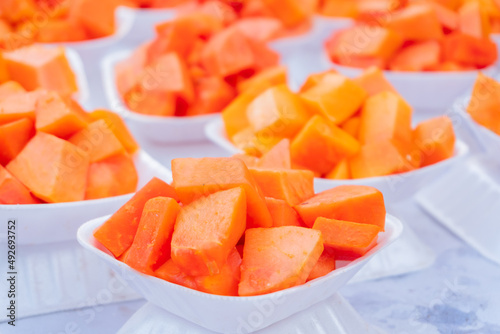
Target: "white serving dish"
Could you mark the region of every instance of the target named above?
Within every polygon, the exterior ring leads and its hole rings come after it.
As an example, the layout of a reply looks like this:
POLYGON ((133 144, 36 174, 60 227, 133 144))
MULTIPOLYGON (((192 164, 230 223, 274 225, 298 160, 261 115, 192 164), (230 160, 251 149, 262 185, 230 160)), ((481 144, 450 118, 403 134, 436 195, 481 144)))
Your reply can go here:
POLYGON ((207 123, 219 116, 216 114, 187 117, 164 117, 145 115, 130 111, 124 103, 116 88, 115 79, 115 65, 120 61, 130 56, 131 50, 113 53, 105 57, 101 64, 102 76, 107 102, 112 111, 116 112, 126 119, 131 130, 137 138, 157 143, 185 143, 205 141, 204 129, 207 123))
MULTIPOLYGON (((364 185, 375 187, 382 192, 387 203, 394 203, 411 198, 417 191, 426 186, 434 179, 446 173, 452 165, 459 163, 468 153, 468 146, 461 141, 457 141, 455 156, 439 163, 409 172, 390 176, 376 177, 352 180, 332 180, 319 178, 315 178, 315 191, 320 192, 343 184, 364 185)), ((225 149, 232 154, 242 153, 239 149, 234 146, 226 137, 222 120, 220 118, 207 125, 205 130, 208 138, 217 145, 225 149)))
POLYGON ((80 57, 77 52, 70 48, 65 48, 65 54, 67 58, 71 68, 74 72, 77 84, 78 91, 75 93, 74 97, 76 101, 85 108, 90 98, 89 87, 87 80, 87 78, 82 61, 80 57))
POLYGON ((230 297, 211 295, 187 288, 150 276, 142 274, 132 269, 127 265, 117 260, 94 239, 93 232, 106 221, 107 217, 102 217, 88 222, 80 227, 77 236, 78 240, 82 246, 107 263, 145 298, 166 311, 180 317, 201 327, 215 332, 228 334, 237 333, 241 322, 252 317, 259 305, 272 304, 276 307, 274 312, 251 328, 250 332, 254 332, 262 329, 327 299, 332 296, 354 276, 368 261, 374 255, 397 239, 403 231, 403 224, 393 216, 387 215, 385 231, 379 235, 378 244, 364 256, 332 272, 324 277, 315 280, 303 285, 278 292, 260 296, 248 297, 230 297))
POLYGON ((155 26, 160 23, 170 20, 176 15, 176 11, 173 9, 162 9, 126 8, 127 13, 132 19, 130 31, 133 32, 125 35, 121 42, 123 44, 129 47, 133 47, 139 45, 145 41, 153 39, 156 35, 155 26))

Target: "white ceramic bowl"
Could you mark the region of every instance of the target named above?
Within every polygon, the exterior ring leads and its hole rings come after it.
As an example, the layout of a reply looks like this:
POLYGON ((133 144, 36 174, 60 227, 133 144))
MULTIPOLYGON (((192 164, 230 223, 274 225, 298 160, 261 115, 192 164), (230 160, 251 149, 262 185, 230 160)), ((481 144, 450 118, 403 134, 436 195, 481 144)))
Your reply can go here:
POLYGON ((170 20, 175 16, 176 12, 174 9, 147 9, 125 8, 126 16, 132 18, 130 33, 126 34, 120 44, 125 44, 130 47, 137 46, 145 41, 153 39, 156 35, 155 26, 160 23, 170 20))
POLYGON ((107 217, 98 218, 83 225, 78 231, 78 240, 81 245, 98 257, 105 261, 137 290, 147 300, 169 312, 209 330, 229 334, 241 332, 241 323, 254 316, 262 307, 266 308, 271 306, 275 309, 270 315, 263 318, 251 331, 257 331, 303 310, 332 296, 354 276, 371 257, 397 239, 402 232, 403 227, 400 221, 388 214, 386 221, 386 231, 379 235, 378 245, 364 256, 329 274, 303 285, 266 295, 251 297, 227 297, 208 294, 187 288, 150 276, 142 274, 132 269, 127 265, 117 260, 104 249, 93 237, 94 230, 105 222, 107 217))
POLYGON ((219 116, 216 114, 187 117, 165 117, 145 115, 131 111, 127 108, 117 90, 115 82, 115 65, 120 61, 126 59, 132 51, 128 51, 122 51, 110 54, 103 60, 101 66, 106 97, 109 107, 114 111, 122 115, 127 121, 132 131, 137 138, 157 143, 187 143, 205 141, 204 127, 209 122, 219 116))
MULTIPOLYGON (((387 203, 394 203, 411 198, 417 191, 426 186, 434 179, 446 173, 453 164, 457 163, 465 157, 468 153, 468 146, 461 141, 457 141, 455 153, 454 157, 433 165, 421 168, 414 171, 394 175, 351 180, 332 180, 319 178, 315 178, 315 191, 320 192, 343 184, 364 185, 375 187, 382 192, 387 203)), ((222 120, 218 119, 210 123, 205 129, 207 137, 213 142, 226 150, 231 154, 243 153, 227 139, 222 120)))

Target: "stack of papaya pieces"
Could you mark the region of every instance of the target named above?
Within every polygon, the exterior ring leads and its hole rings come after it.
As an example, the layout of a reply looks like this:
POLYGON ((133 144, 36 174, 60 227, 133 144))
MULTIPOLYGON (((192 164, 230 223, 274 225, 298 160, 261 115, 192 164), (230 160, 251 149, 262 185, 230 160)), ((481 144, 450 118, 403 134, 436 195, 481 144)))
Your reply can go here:
POLYGON ((102 110, 87 113, 70 97, 77 89, 74 75, 64 55, 63 48, 47 48, 34 45, 0 54, 0 204, 25 204, 69 202, 115 196, 135 192, 137 185, 137 172, 131 155, 139 148, 119 116, 111 112, 102 110))
POLYGON ((474 121, 492 131, 500 136, 500 83, 495 79, 488 77, 481 73, 479 73, 477 79, 473 88, 470 101, 466 109, 467 111, 474 121))
MULTIPOLYGON (((327 53, 333 62, 345 66, 361 68, 373 66, 394 71, 462 71, 482 69, 494 64, 497 59, 497 47, 490 37, 490 18, 487 13, 492 11, 493 1, 444 1, 420 0, 410 2, 397 10, 363 18, 351 27, 334 33, 326 43, 327 53)), ((500 10, 496 8, 495 13, 500 14, 500 10)))
POLYGON ((294 93, 284 84, 272 86, 267 80, 254 85, 251 92, 242 94, 225 109, 222 114, 227 135, 234 145, 245 153, 245 161, 253 166, 259 156, 263 159, 275 150, 281 151, 283 155, 291 156, 290 168, 312 170, 317 177, 336 179, 355 179, 396 174, 431 165, 454 156, 455 136, 451 120, 445 116, 423 121, 412 130, 412 109, 388 82, 379 68, 371 67, 356 79, 350 79, 332 70, 310 76, 304 84, 299 93, 294 93))
POLYGON ((170 185, 158 179, 153 179, 128 202, 94 231, 94 237, 115 257, 139 272, 206 293, 230 296, 249 296, 266 294, 299 285, 335 270, 335 260, 353 260, 364 255, 377 244, 378 234, 384 230, 386 213, 383 196, 377 189, 365 186, 341 186, 316 194, 313 187, 313 173, 305 170, 281 169, 282 162, 278 157, 263 167, 249 169, 241 159, 232 158, 194 158, 174 159, 172 163, 173 183, 170 185))

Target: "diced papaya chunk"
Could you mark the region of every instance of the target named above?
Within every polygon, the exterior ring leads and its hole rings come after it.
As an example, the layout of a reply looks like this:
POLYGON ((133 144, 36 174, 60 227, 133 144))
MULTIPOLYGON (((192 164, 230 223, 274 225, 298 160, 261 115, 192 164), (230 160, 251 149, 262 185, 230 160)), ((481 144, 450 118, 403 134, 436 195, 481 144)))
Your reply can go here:
POLYGON ((287 72, 286 67, 282 66, 274 66, 270 67, 239 83, 237 87, 239 93, 244 92, 255 86, 265 86, 269 87, 278 85, 282 85, 287 83, 287 72))
POLYGON ((455 148, 455 136, 451 120, 446 115, 421 122, 414 131, 414 141, 420 149, 422 153, 422 161, 421 166, 424 167, 447 159, 453 156, 455 148))
POLYGON ((347 159, 343 159, 337 164, 333 170, 326 175, 327 180, 328 179, 337 180, 347 180, 351 178, 349 164, 349 160, 347 159))
POLYGON ((157 197, 149 200, 145 203, 135 237, 133 242, 129 249, 129 253, 125 261, 129 266, 145 274, 153 274, 153 271, 167 261, 170 257, 171 241, 175 223, 180 207, 175 199, 167 197, 157 197))
POLYGON ((80 154, 75 146, 68 142, 46 133, 38 132, 28 143, 18 155, 6 166, 7 170, 11 173, 30 189, 35 196, 47 202, 52 203, 80 201, 84 199, 87 177, 87 173, 89 165, 88 157, 80 154))
POLYGON ((171 249, 171 256, 175 263, 188 275, 197 276, 216 275, 220 273, 231 251, 235 247, 245 230, 246 226, 246 198, 245 191, 241 186, 232 189, 221 191, 198 199, 182 208, 178 216, 172 238, 171 249))
POLYGON ((342 185, 322 192, 318 194, 301 204, 294 207, 306 225, 312 227, 318 217, 351 221, 362 224, 372 224, 384 229, 386 212, 383 196, 381 192, 373 187, 353 185, 342 185))
POLYGON ((310 274, 307 281, 315 280, 314 279, 325 276, 331 272, 336 269, 336 260, 335 253, 332 248, 326 247, 323 252, 310 274))
POLYGON ((266 197, 270 197, 284 200, 290 205, 295 205, 300 203, 314 195, 314 176, 313 172, 306 170, 280 169, 264 169, 256 168, 254 169, 249 169, 252 175, 266 197))
POLYGON ((459 31, 465 34, 478 38, 488 38, 490 34, 491 29, 488 14, 483 7, 482 3, 479 1, 467 1, 459 8, 458 13, 458 17, 459 21, 458 25, 459 31))
POLYGON ((90 115, 93 120, 104 120, 109 128, 119 140, 123 146, 124 146, 128 153, 132 154, 136 152, 139 148, 138 144, 129 130, 126 125, 123 119, 117 114, 113 112, 106 110, 99 110, 101 109, 93 111, 90 115))
POLYGON ((174 188, 158 178, 154 178, 142 188, 125 204, 117 211, 101 226, 94 232, 94 237, 116 257, 122 255, 132 244, 137 231, 138 227, 145 203, 150 199, 161 196, 168 197, 178 200, 174 188))
POLYGON ((357 153, 360 147, 358 141, 341 129, 334 125, 327 122, 323 117, 316 115, 311 118, 291 143, 291 156, 293 162, 322 175, 328 173, 338 162, 344 158, 349 157, 357 153))
POLYGON ((353 80, 355 82, 367 92, 368 96, 372 96, 384 91, 390 91, 395 93, 397 92, 390 82, 386 79, 382 71, 377 67, 370 67, 364 71, 361 75, 353 80))
POLYGON ((349 134, 355 139, 359 139, 359 134, 361 123, 361 117, 359 116, 355 116, 353 117, 352 117, 346 121, 341 125, 341 129, 348 133, 349 134))
POLYGON ((144 89, 140 86, 136 86, 133 90, 125 95, 124 98, 126 104, 131 110, 141 114, 156 116, 175 116, 176 108, 177 98, 173 93, 168 94, 157 91, 148 90, 144 89))
POLYGON ((21 182, 8 172, 5 168, 0 165, 0 204, 35 204, 40 202, 33 198, 30 192, 21 182))
POLYGON ((40 26, 36 38, 37 42, 44 43, 55 43, 74 42, 83 41, 88 39, 88 35, 83 26, 82 26, 77 22, 73 20, 64 18, 66 19, 58 19, 46 22, 44 25, 40 26))
MULTIPOLYGON (((283 139, 269 151, 262 155, 255 167, 271 169, 291 169, 291 164, 290 143, 289 139, 283 139)), ((253 166, 250 166, 247 164, 248 168, 253 166)))
POLYGON ((246 154, 236 154, 231 157, 236 158, 237 158, 243 161, 248 168, 257 167, 259 163, 259 158, 246 154))
POLYGON ((237 148, 250 155, 259 157, 270 151, 274 147, 283 139, 272 132, 267 132, 255 133, 251 127, 248 127, 237 133, 232 137, 232 141, 237 148))
POLYGON ((8 123, 23 118, 28 118, 35 122, 35 112, 37 103, 40 98, 44 93, 40 91, 33 92, 23 93, 11 95, 0 100, 0 124, 8 123))
POLYGON ((208 114, 221 112, 233 99, 236 95, 236 92, 234 88, 221 78, 215 77, 207 77, 199 80, 195 86, 196 91, 194 103, 189 108, 186 116, 190 116, 208 114))
POLYGON ((253 39, 257 41, 264 42, 268 42, 280 36, 284 31, 284 27, 282 23, 278 19, 270 17, 253 17, 247 18, 240 19, 232 25, 241 32, 248 38, 253 39))
POLYGON ((385 23, 387 27, 401 34, 405 40, 419 41, 426 40, 440 40, 443 36, 443 30, 437 15, 433 7, 425 3, 412 5, 396 11, 389 15, 385 23))
POLYGON ((117 63, 115 67, 116 79, 115 81, 117 89, 121 96, 123 96, 133 88, 137 82, 141 73, 146 66, 147 56, 147 51, 150 43, 145 43, 133 51, 131 55, 126 59, 117 63))
POLYGON ((428 1, 427 3, 432 6, 435 11, 439 21, 443 27, 451 31, 453 31, 457 29, 459 25, 459 19, 458 15, 455 11, 436 1, 428 1))
POLYGON ((497 111, 500 110, 500 83, 492 78, 486 76, 480 72, 477 77, 471 96, 471 99, 467 107, 467 111, 476 122, 481 125, 500 135, 500 113, 497 111))
POLYGON ((179 266, 171 259, 169 259, 161 266, 154 272, 154 275, 159 278, 178 285, 193 289, 197 289, 197 285, 194 277, 190 276, 183 272, 179 266))
POLYGON ((487 38, 478 38, 458 32, 453 32, 452 34, 446 35, 442 42, 443 58, 444 61, 456 62, 463 65, 468 65, 481 68, 491 65, 497 60, 498 51, 494 42, 487 38))
POLYGON ((300 93, 302 93, 317 85, 318 83, 322 81, 324 77, 330 74, 336 74, 338 73, 335 69, 332 69, 318 73, 315 73, 308 76, 308 77, 301 87, 300 89, 300 93))
POLYGON ((369 250, 375 246, 378 238, 378 235, 381 230, 379 226, 367 224, 363 224, 340 220, 332 219, 328 219, 320 217, 315 222, 312 228, 315 230, 321 231, 324 241, 325 247, 333 248, 337 259, 346 259, 350 260, 365 255, 369 250))
POLYGON ((126 153, 124 154, 118 154, 102 160, 90 164, 89 169, 85 197, 86 200, 113 197, 132 193, 136 191, 138 182, 138 174, 133 159, 126 153))
POLYGON ((241 187, 245 190, 247 202, 247 226, 251 227, 255 226, 268 227, 272 226, 272 220, 269 212, 265 204, 264 196, 245 164, 239 158, 185 158, 172 160, 173 184, 182 203, 186 205, 201 197, 206 196, 224 190, 241 187))
POLYGON ((14 81, 7 81, 0 85, 0 98, 4 98, 13 95, 20 93, 25 93, 26 91, 18 82, 14 81))
POLYGON ((424 71, 436 66, 441 62, 441 46, 439 42, 434 40, 419 42, 402 49, 398 52, 390 62, 389 65, 390 70, 397 71, 424 71))
POLYGON ((340 124, 353 115, 362 105, 367 95, 366 91, 360 87, 357 83, 350 79, 341 75, 335 74, 326 74, 318 84, 306 91, 300 95, 306 106, 311 113, 315 113, 321 115, 336 125, 340 124))
POLYGON ((313 14, 316 9, 318 2, 317 0, 263 0, 263 2, 266 6, 275 16, 281 20, 286 27, 290 28, 298 25, 302 23, 308 19, 311 14, 313 14))
POLYGON ((301 226, 299 217, 297 213, 287 202, 283 200, 270 197, 265 197, 266 204, 271 214, 273 221, 273 227, 290 226, 301 226))
POLYGON ((354 18, 358 17, 359 13, 359 6, 358 1, 344 0, 328 0, 323 2, 321 8, 321 14, 326 16, 335 17, 339 17, 354 18))
POLYGON ((23 118, 16 121, 2 125, 0 125, 0 165, 5 165, 17 156, 28 142, 33 137, 35 133, 33 121, 28 118, 23 118))
POLYGON ((247 296, 260 295, 277 291, 296 286, 305 283, 316 263, 324 250, 321 232, 303 227, 283 226, 284 227, 250 229, 246 231, 241 272, 241 279, 238 292, 240 296, 247 296))

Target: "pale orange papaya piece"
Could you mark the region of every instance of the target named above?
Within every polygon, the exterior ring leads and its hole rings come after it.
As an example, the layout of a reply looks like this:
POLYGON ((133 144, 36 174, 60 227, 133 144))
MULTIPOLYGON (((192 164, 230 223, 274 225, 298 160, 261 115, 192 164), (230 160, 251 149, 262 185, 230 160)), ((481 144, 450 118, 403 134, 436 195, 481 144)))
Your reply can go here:
POLYGON ((297 213, 287 202, 283 200, 270 197, 265 197, 266 204, 271 214, 273 221, 272 227, 291 226, 301 226, 300 220, 297 213))
POLYGON ((322 277, 328 274, 336 269, 336 260, 335 253, 332 248, 326 247, 323 252, 310 274, 307 281, 310 281, 320 277, 322 277))
POLYGON ((339 73, 337 71, 333 69, 329 69, 329 70, 318 73, 313 74, 309 76, 303 84, 300 89, 300 93, 302 93, 317 85, 320 81, 322 81, 324 77, 330 74, 335 74, 339 73))
POLYGON ((309 19, 310 15, 314 13, 316 9, 318 4, 318 0, 287 0, 283 1, 275 0, 263 0, 263 2, 267 7, 277 18, 281 20, 286 27, 290 28, 298 25, 309 19))
POLYGON ((175 199, 168 197, 157 197, 149 200, 145 203, 134 240, 129 250, 125 263, 136 270, 146 274, 153 274, 154 270, 158 268, 170 258, 170 244, 177 216, 180 210, 180 206, 175 199))
POLYGON ((240 12, 241 17, 274 17, 274 13, 267 6, 264 2, 263 0, 248 0, 244 2, 243 3, 243 7, 240 12))
POLYGON ((289 139, 283 139, 276 145, 263 155, 259 160, 256 166, 260 168, 275 169, 291 169, 291 164, 290 143, 289 139))
POLYGON ((144 43, 133 51, 131 55, 126 59, 117 63, 115 67, 115 81, 118 92, 122 97, 133 88, 136 84, 141 73, 146 66, 147 58, 147 51, 151 43, 144 43))
POLYGON ((171 259, 169 259, 161 266, 154 272, 154 275, 159 278, 178 285, 193 289, 197 289, 197 285, 194 277, 190 276, 183 272, 179 266, 171 259))
POLYGON ((411 143, 403 143, 397 140, 384 139, 371 142, 364 145, 358 153, 349 160, 350 174, 353 179, 357 179, 370 177, 385 176, 410 171, 420 167, 422 160, 422 155, 419 149, 411 143))
POLYGON ((384 229, 386 212, 383 196, 381 192, 373 187, 353 185, 343 185, 322 192, 317 194, 308 200, 294 207, 303 221, 307 226, 312 227, 318 217, 351 221, 362 224, 372 224, 384 229))
POLYGON ((0 85, 0 99, 2 99, 11 95, 14 95, 20 93, 25 93, 26 91, 18 82, 14 81, 7 81, 0 85))
POLYGON ((456 11, 463 1, 461 0, 431 0, 442 5, 452 10, 456 11))
POLYGON ((241 186, 227 190, 220 191, 198 199, 183 207, 178 216, 172 238, 171 249, 171 256, 175 263, 188 275, 195 276, 215 275, 219 274, 231 251, 235 247, 245 230, 246 226, 246 198, 245 191, 241 186))
POLYGON ((201 12, 214 17, 221 21, 224 26, 227 26, 232 24, 239 18, 235 10, 230 4, 223 1, 213 0, 204 1, 204 2, 198 6, 197 11, 201 12))
POLYGON ((244 152, 249 155, 259 157, 263 155, 268 152, 282 140, 281 136, 277 136, 271 132, 267 132, 255 133, 250 126, 237 133, 232 137, 232 141, 236 147, 244 152))
POLYGON ((306 170, 280 169, 270 169, 252 168, 250 171, 255 180, 266 197, 270 197, 285 200, 288 204, 292 206, 300 203, 314 195, 314 176, 313 172, 306 170))
MULTIPOLYGON (((255 62, 254 69, 255 72, 259 72, 271 67, 279 66, 280 57, 279 53, 269 48, 266 43, 258 41, 251 39, 249 39, 250 46, 254 55, 255 62)), ((252 73, 251 71, 248 73, 252 73)))
POLYGON ((206 196, 224 190, 241 187, 245 190, 247 203, 247 227, 268 227, 272 226, 272 220, 269 212, 265 204, 264 196, 244 162, 237 158, 183 158, 172 160, 173 185, 182 203, 186 205, 201 197, 206 196))
POLYGON ((18 49, 14 51, 6 52, 3 55, 6 61, 7 67, 11 80, 19 82, 25 89, 30 91, 39 88, 58 92, 64 95, 68 95, 78 91, 75 74, 73 72, 65 55, 63 48, 48 48, 38 45, 33 45, 18 49))
POLYGON ((218 113, 222 111, 233 99, 236 95, 236 90, 223 79, 216 77, 206 77, 198 80, 195 86, 196 93, 195 94, 195 99, 192 105, 188 108, 186 116, 191 116, 218 113))
POLYGON ((85 128, 88 124, 85 119, 68 104, 66 100, 62 98, 59 94, 51 92, 46 94, 38 100, 36 107, 36 121, 35 125, 37 130, 54 135, 61 138, 66 138, 85 128))
POLYGON ((90 113, 89 116, 94 120, 104 120, 109 128, 114 134, 125 148, 128 153, 132 154, 139 150, 139 146, 122 118, 117 114, 111 111, 99 109, 90 113))
POLYGON ((246 231, 241 271, 241 279, 238 292, 240 296, 249 296, 260 295, 275 292, 305 283, 311 272, 321 255, 324 249, 321 232, 303 227, 289 226, 250 229, 246 231))
POLYGON ((320 11, 322 15, 333 17, 339 17, 354 18, 358 17, 359 13, 359 7, 357 1, 345 0, 328 0, 323 2, 320 11))
POLYGON ((346 121, 341 125, 341 129, 348 133, 349 134, 353 137, 357 139, 359 138, 359 133, 361 122, 361 117, 359 116, 356 116, 352 117, 346 121))
POLYGON ((488 38, 490 34, 491 30, 488 14, 480 1, 468 1, 461 6, 458 11, 458 30, 463 33, 477 38, 488 38))
POLYGON ((231 157, 236 158, 237 158, 243 161, 248 168, 257 167, 259 163, 259 158, 246 154, 236 154, 231 157))
POLYGON ((248 38, 253 39, 257 41, 264 42, 268 42, 274 39, 279 37, 284 31, 284 27, 281 21, 275 18, 269 17, 252 17, 250 18, 246 18, 240 19, 233 24, 233 28, 234 27, 239 30, 248 38))
POLYGON ((415 129, 413 135, 414 142, 420 149, 422 153, 422 161, 421 166, 424 167, 450 158, 454 155, 455 147, 455 135, 452 122, 447 116, 442 116, 419 123, 415 129))
POLYGON ((429 41, 419 42, 406 47, 400 50, 389 63, 389 69, 395 71, 422 71, 430 69, 438 65, 441 61, 441 46, 439 42, 434 40, 429 41))
POLYGON ((64 18, 66 19, 58 19, 49 21, 40 27, 37 33, 36 37, 36 41, 42 43, 51 43, 74 42, 83 41, 89 39, 87 33, 82 25, 81 25, 76 21, 64 18))
POLYGON ((369 250, 375 246, 377 241, 379 232, 381 232, 381 228, 379 226, 368 224, 363 224, 347 221, 332 219, 328 219, 320 217, 315 222, 312 228, 321 232, 324 242, 324 246, 333 249, 337 259, 343 260, 344 259, 351 260, 365 255, 369 250))
POLYGON ((128 154, 122 153, 101 160, 90 164, 88 174, 85 196, 85 200, 105 198, 133 193, 137 190, 138 178, 138 173, 133 160, 128 154))
POLYGON ((174 116, 176 112, 177 102, 177 97, 173 94, 166 94, 162 92, 143 89, 141 86, 136 86, 135 88, 124 96, 125 104, 133 111, 142 114, 154 116, 174 116))
POLYGON ((40 202, 33 197, 28 189, 17 179, 3 167, 0 164, 0 204, 12 205, 13 204, 36 204, 40 202))
POLYGON ((362 105, 367 96, 367 92, 355 82, 348 78, 338 74, 326 74, 320 82, 300 95, 305 104, 307 109, 312 113, 321 115, 336 125, 340 124, 353 115, 362 105))
POLYGON ((11 23, 16 23, 26 19, 30 18, 35 14, 37 10, 35 1, 29 0, 5 0, 0 3, 0 12, 2 13, 2 17, 6 20, 11 23))
POLYGON ((480 72, 477 77, 471 96, 471 99, 467 107, 467 111, 476 122, 481 125, 500 135, 500 114, 498 111, 500 107, 500 83, 493 79, 485 75, 480 72))
POLYGON ((142 188, 136 192, 132 198, 117 211, 102 225, 94 232, 94 237, 117 258, 125 252, 132 244, 137 231, 145 203, 150 199, 161 196, 168 197, 178 200, 174 188, 158 178, 153 178, 142 188))
POLYGON ((443 27, 451 31, 453 31, 457 29, 459 25, 459 17, 457 13, 453 10, 440 3, 437 1, 426 1, 426 3, 433 7, 440 22, 443 27))
POLYGON ((286 85, 280 85, 267 90, 256 98, 247 108, 247 118, 252 128, 255 133, 264 134, 272 137, 291 138, 299 131, 309 118, 309 113, 305 110, 299 97, 293 94, 286 85))
POLYGON ((52 203, 80 201, 84 199, 89 164, 88 157, 80 154, 75 146, 66 141, 49 134, 38 132, 26 145, 20 153, 6 166, 7 170, 23 183, 35 196, 47 202, 52 203))
POLYGON ((333 170, 328 173, 325 177, 325 178, 335 180, 346 180, 351 179, 349 164, 349 160, 347 159, 343 159, 335 166, 333 170))
POLYGON ((221 269, 219 274, 210 276, 199 276, 195 277, 195 280, 198 290, 207 293, 225 296, 238 296, 238 286, 241 276, 240 267, 242 259, 236 247, 230 252, 226 262, 221 269))
POLYGON ((498 59, 498 51, 494 42, 488 38, 479 38, 458 32, 453 32, 445 37, 442 42, 443 60, 454 62, 467 66, 473 66, 479 68, 483 68, 492 64, 498 59))
POLYGON ((443 36, 443 29, 436 13, 433 7, 424 3, 413 5, 411 5, 394 12, 388 16, 384 26, 395 31, 402 35, 405 40, 417 41, 432 40, 440 40, 443 36))
POLYGON ((35 122, 35 114, 36 106, 38 101, 45 93, 41 91, 34 91, 36 92, 21 93, 7 96, 7 97, 0 99, 0 124, 3 124, 18 120, 22 118, 28 118, 35 122))
POLYGON ((355 82, 362 88, 367 92, 368 96, 372 96, 377 94, 383 91, 391 91, 397 94, 397 92, 390 82, 386 79, 381 69, 377 67, 370 67, 364 71, 361 75, 353 80, 355 82))
MULTIPOLYGON (((2 83, 6 82, 10 80, 10 75, 9 75, 6 63, 2 54, 0 54, 0 83, 2 83)), ((0 40, 2 34, 0 28, 0 40)))
POLYGON ((321 175, 330 172, 335 165, 344 158, 349 157, 357 153, 360 148, 358 141, 346 132, 335 125, 330 123, 321 116, 317 115, 311 118, 293 140, 290 146, 292 162, 300 165, 321 175))
POLYGON ((34 136, 35 132, 33 121, 28 118, 23 118, 16 121, 2 125, 0 125, 0 165, 5 165, 17 156, 28 142, 34 136))
POLYGON ((287 71, 286 67, 279 65, 281 66, 274 66, 266 69, 243 81, 239 83, 237 88, 239 93, 245 92, 246 91, 253 86, 260 85, 264 85, 270 87, 272 86, 286 84, 287 82, 287 71))
POLYGON ((412 109, 402 97, 392 92, 385 91, 368 98, 362 110, 359 137, 361 143, 370 143, 378 140, 387 139, 393 139, 405 142, 410 142, 412 138, 411 120, 412 116, 412 109))

